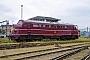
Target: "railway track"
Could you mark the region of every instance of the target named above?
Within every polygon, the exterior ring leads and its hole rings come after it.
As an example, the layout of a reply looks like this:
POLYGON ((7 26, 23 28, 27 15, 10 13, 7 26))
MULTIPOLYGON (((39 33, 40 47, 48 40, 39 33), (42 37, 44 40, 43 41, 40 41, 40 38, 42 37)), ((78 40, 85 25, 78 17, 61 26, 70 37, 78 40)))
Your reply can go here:
MULTIPOLYGON (((80 50, 86 49, 88 47, 84 45, 85 46, 81 45, 83 46, 73 46, 73 49, 72 47, 62 48, 64 49, 59 48, 53 49, 49 49, 41 51, 28 52, 24 53, 15 54, 3 56, 0 56, 0 59, 3 60, 7 60, 7 58, 10 58, 12 60, 20 60, 27 59, 31 59, 35 60, 32 58, 34 58, 47 55, 51 54, 60 53, 63 54, 67 52, 80 49, 80 50), (84 49, 82 49, 82 48, 83 48, 84 49), (62 52, 63 52, 64 53, 62 53, 62 52)), ((52 56, 52 58, 53 58, 53 57, 52 56)))
POLYGON ((81 58, 81 60, 90 60, 90 53, 85 56, 86 57, 81 58))
POLYGON ((83 50, 88 49, 88 47, 86 46, 82 46, 84 47, 81 47, 72 51, 61 55, 52 59, 49 60, 61 60, 65 59, 65 58, 75 54, 83 50))

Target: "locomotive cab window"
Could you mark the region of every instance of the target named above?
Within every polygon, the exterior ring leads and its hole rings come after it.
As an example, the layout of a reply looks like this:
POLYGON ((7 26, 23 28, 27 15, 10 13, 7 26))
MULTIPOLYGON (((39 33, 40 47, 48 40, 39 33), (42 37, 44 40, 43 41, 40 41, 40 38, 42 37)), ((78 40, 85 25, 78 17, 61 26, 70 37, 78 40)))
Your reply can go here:
POLYGON ((72 29, 76 29, 76 27, 74 26, 72 26, 72 29))
POLYGON ((74 26, 71 27, 74 29, 74 26))
POLYGON ((74 27, 74 29, 78 28, 76 24, 74 27))
POLYGON ((22 25, 22 21, 18 21, 17 25, 18 23, 18 25, 22 25))

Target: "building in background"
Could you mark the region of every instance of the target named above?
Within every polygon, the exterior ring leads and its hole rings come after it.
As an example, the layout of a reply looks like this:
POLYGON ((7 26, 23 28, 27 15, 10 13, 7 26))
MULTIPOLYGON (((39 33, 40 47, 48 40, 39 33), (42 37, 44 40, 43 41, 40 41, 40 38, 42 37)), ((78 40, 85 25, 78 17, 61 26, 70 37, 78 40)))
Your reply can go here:
POLYGON ((8 25, 1 25, 0 28, 1 31, 5 31, 5 34, 7 29, 7 34, 10 34, 11 28, 12 30, 12 25, 6 24, 8 25))
POLYGON ((1 25, 0 26, 0 34, 4 34, 9 35, 12 28, 12 25, 9 25, 9 20, 2 20, 4 21, 0 21, 1 25), (6 23, 5 25, 3 24, 6 23))
POLYGON ((53 22, 57 22, 62 20, 60 19, 55 18, 51 17, 47 17, 41 16, 38 16, 30 18, 28 20, 40 21, 53 22))
POLYGON ((90 28, 85 28, 87 29, 80 29, 80 37, 90 37, 90 28))

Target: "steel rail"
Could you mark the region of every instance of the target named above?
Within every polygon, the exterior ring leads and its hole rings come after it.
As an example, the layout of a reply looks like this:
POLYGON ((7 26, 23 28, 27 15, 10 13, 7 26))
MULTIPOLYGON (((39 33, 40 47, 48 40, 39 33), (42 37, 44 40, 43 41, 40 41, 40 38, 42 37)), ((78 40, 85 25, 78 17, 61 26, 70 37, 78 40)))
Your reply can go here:
POLYGON ((88 60, 90 57, 90 53, 85 56, 86 57, 81 58, 81 60, 88 60))
POLYGON ((65 58, 75 54, 83 50, 88 49, 88 46, 85 46, 81 47, 73 51, 69 52, 65 54, 63 54, 57 57, 50 59, 51 60, 61 60, 65 59, 65 58))
POLYGON ((81 48, 82 47, 77 47, 75 48, 71 48, 59 51, 50 52, 48 53, 43 53, 31 56, 30 56, 19 58, 13 59, 16 60, 20 60, 32 58, 42 56, 55 53, 61 52, 68 51, 81 48))
POLYGON ((79 44, 75 45, 67 46, 63 47, 59 47, 48 49, 35 51, 29 52, 25 52, 13 54, 9 54, 2 56, 0 56, 0 58, 3 58, 7 56, 11 56, 20 55, 24 54, 37 52, 46 51, 59 49, 64 48, 68 48, 76 46, 85 45, 83 44, 79 44))
MULTIPOLYGON (((33 55, 29 54, 32 56, 28 56, 20 57, 18 58, 19 55, 17 55, 17 57, 13 59, 16 60, 20 60, 32 58, 42 56, 50 54, 52 54, 60 52, 64 52, 77 49, 81 49, 83 47, 79 46, 79 47, 71 48, 66 49, 62 50, 53 51, 49 52, 43 52, 39 54, 33 55)), ((83 48, 85 47, 84 45, 83 48)), ((11 55, 10 58, 12 57, 11 55)), ((70 53, 69 52, 69 54, 70 54, 70 53)))

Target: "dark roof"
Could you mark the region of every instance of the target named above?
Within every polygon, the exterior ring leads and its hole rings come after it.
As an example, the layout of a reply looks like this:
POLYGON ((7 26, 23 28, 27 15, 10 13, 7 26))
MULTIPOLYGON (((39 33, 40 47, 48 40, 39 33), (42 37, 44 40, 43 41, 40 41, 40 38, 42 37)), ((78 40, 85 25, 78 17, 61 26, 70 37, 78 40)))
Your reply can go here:
POLYGON ((58 19, 50 17, 38 16, 30 18, 27 20, 35 20, 33 19, 37 20, 35 19, 41 19, 54 21, 60 21, 62 19, 58 19))

